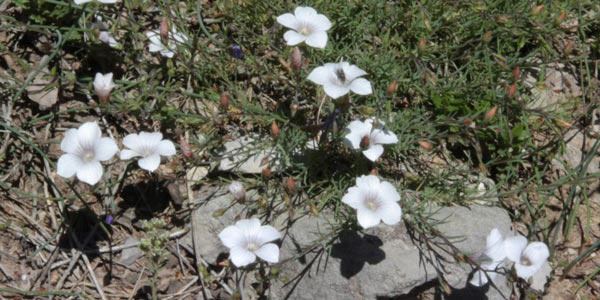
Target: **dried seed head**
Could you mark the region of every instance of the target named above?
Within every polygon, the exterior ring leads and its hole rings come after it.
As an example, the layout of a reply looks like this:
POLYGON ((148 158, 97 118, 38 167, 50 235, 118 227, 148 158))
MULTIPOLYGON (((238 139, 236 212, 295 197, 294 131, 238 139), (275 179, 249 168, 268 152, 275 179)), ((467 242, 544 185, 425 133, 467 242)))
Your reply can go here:
POLYGON ((293 192, 296 190, 295 182, 293 178, 293 177, 289 176, 291 177, 287 177, 285 181, 285 187, 288 191, 293 192))
POLYGON ((191 159, 193 156, 193 152, 189 144, 183 135, 181 135, 179 139, 180 146, 182 150, 183 156, 188 159, 191 159))
POLYGON ((560 15, 557 17, 555 21, 557 25, 561 24, 565 17, 566 17, 566 13, 565 11, 561 11, 560 15))
POLYGON ((491 41, 492 36, 491 31, 488 31, 483 35, 482 40, 483 42, 488 43, 491 41))
POLYGON ((509 88, 508 86, 507 97, 513 99, 515 95, 517 90, 517 86, 516 83, 513 83, 509 88))
POLYGON ((426 39, 422 38, 419 40, 418 47, 419 52, 424 52, 426 43, 425 44, 425 40, 426 39))
POLYGON ((418 141, 419 146, 425 150, 428 151, 430 151, 432 148, 433 147, 432 144, 426 141, 418 141))
POLYGON ((544 7, 544 5, 539 5, 535 7, 531 10, 531 15, 535 15, 534 16, 538 14, 544 7))
POLYGON ((270 178, 271 174, 271 170, 270 166, 267 167, 262 170, 262 173, 263 177, 268 178, 270 178))
POLYGON ((517 65, 513 72, 513 78, 515 81, 518 80, 518 79, 520 75, 520 67, 518 66, 517 65))

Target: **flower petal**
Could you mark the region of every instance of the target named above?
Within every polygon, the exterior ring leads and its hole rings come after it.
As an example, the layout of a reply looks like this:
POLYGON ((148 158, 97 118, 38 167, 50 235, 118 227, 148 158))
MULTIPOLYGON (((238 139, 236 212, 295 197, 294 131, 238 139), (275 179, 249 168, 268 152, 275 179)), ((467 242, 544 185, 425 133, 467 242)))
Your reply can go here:
POLYGON ((288 30, 284 35, 284 39, 286 42, 288 46, 293 46, 298 44, 306 40, 306 36, 303 35, 293 30, 288 30))
POLYGON ((322 49, 326 46, 328 38, 327 33, 324 31, 317 31, 312 33, 307 37, 306 38, 306 44, 313 47, 322 49))
POLYGON ((527 258, 533 265, 537 265, 541 266, 548 258, 550 253, 547 245, 541 242, 533 242, 528 245, 523 252, 521 256, 527 258))
POLYGON ((256 259, 256 255, 253 253, 241 247, 235 247, 230 249, 230 257, 233 264, 237 267, 242 267, 254 262, 256 259))
POLYGON ((402 213, 401 208, 396 202, 387 202, 387 203, 381 206, 376 212, 384 223, 388 225, 392 225, 396 224, 400 221, 402 217, 402 213))
POLYGON ((236 226, 246 235, 253 235, 259 232, 259 231, 261 227, 260 221, 256 218, 253 218, 249 219, 243 219, 236 222, 235 226, 236 226))
POLYGON ((173 142, 172 142, 168 140, 163 140, 159 142, 158 147, 158 153, 163 156, 169 156, 174 155, 176 154, 176 150, 174 145, 173 142))
POLYGON ((491 262, 489 263, 485 263, 480 265, 481 269, 476 272, 473 277, 469 283, 475 286, 480 287, 488 283, 488 279, 483 271, 487 271, 487 274, 493 282, 498 274, 497 272, 494 272, 500 262, 491 262))
POLYGON ((101 178, 103 173, 103 169, 99 161, 94 160, 87 163, 83 163, 80 167, 77 172, 77 177, 79 180, 92 185, 96 184, 101 178))
POLYGON ((347 192, 343 197, 341 201, 346 204, 355 209, 357 209, 362 206, 363 200, 363 196, 361 192, 359 187, 350 187, 347 192))
POLYGON ((141 139, 138 134, 130 134, 126 136, 125 137, 122 142, 124 146, 136 152, 140 153, 142 148, 141 146, 143 141, 141 139))
POLYGON ((362 191, 366 191, 373 190, 378 191, 380 185, 380 181, 378 177, 373 175, 363 175, 357 178, 356 179, 356 186, 362 190, 362 191))
POLYGON ((120 151, 120 159, 123 160, 127 160, 137 156, 140 156, 140 154, 134 151, 128 149, 124 149, 120 151))
POLYGON ((139 167, 148 171, 152 172, 156 170, 160 164, 161 160, 160 155, 156 154, 153 154, 139 160, 138 159, 138 163, 139 167))
POLYGON ((326 31, 331 28, 332 24, 328 18, 325 15, 321 14, 317 14, 313 19, 311 23, 312 27, 316 30, 321 31, 326 31))
POLYGON ((363 151, 363 154, 370 160, 374 162, 383 154, 384 150, 383 146, 375 144, 376 145, 371 145, 368 149, 363 151))
POLYGON ((344 146, 354 149, 360 149, 360 145, 362 138, 366 135, 362 135, 358 133, 353 132, 349 132, 344 138, 343 142, 344 146))
POLYGON ((100 161, 105 161, 111 159, 118 150, 118 148, 116 144, 113 139, 106 137, 102 137, 96 144, 94 148, 94 158, 100 161))
POLYGON ((306 21, 311 22, 317 14, 317 12, 314 8, 310 7, 307 7, 299 6, 295 9, 294 13, 297 19, 302 22, 302 21, 306 21))
POLYGON ((296 18, 293 14, 289 13, 284 14, 277 17, 277 22, 282 25, 289 28, 296 30, 298 30, 299 29, 297 25, 298 23, 296 18))
POLYGON ((350 88, 345 86, 341 86, 336 84, 332 84, 331 83, 323 85, 325 93, 329 96, 334 99, 336 99, 347 94, 349 92, 350 88))
POLYGON ((257 234, 255 241, 256 241, 258 245, 263 245, 270 242, 281 238, 281 234, 273 227, 269 225, 264 225, 266 226, 261 226, 257 234))
POLYGON ((504 240, 504 250, 507 257, 514 262, 519 262, 520 260, 521 254, 524 249, 527 245, 527 239, 520 235, 516 235, 518 236, 509 237, 504 240))
POLYGON ((255 254, 262 259, 270 263, 277 263, 279 260, 279 249, 277 245, 272 243, 269 243, 264 245, 255 251, 255 254))
POLYGON ((397 137, 394 133, 388 130, 384 130, 376 129, 371 133, 370 139, 371 138, 372 143, 379 144, 394 144, 398 142, 398 138, 397 137))
POLYGON ((350 83, 349 88, 355 93, 361 95, 367 95, 372 94, 372 90, 371 85, 369 81, 363 78, 356 78, 350 83))
POLYGON ((74 154, 78 152, 79 152, 78 129, 72 128, 67 131, 62 141, 61 142, 61 150, 66 153, 69 153, 74 154))
POLYGON ((241 230, 237 226, 231 225, 221 231, 218 236, 223 244, 230 249, 236 247, 244 247, 245 238, 241 230))
POLYGON ((379 224, 381 219, 380 216, 371 210, 366 208, 364 209, 358 209, 357 212, 357 218, 360 225, 364 228, 369 228, 375 226, 379 224))
POLYGON ((82 148, 86 150, 90 150, 94 149, 95 145, 101 137, 101 132, 99 127, 96 122, 87 122, 83 124, 78 128, 77 136, 79 143, 82 148))
POLYGON ((401 197, 397 190, 391 183, 384 181, 379 184, 379 188, 378 195, 383 199, 386 201, 393 202, 395 203, 401 199, 401 197))
POLYGON ((116 0, 97 0, 101 3, 110 4, 116 3, 118 1, 116 0))
POLYGON ((486 246, 485 255, 490 258, 494 262, 498 262, 503 260, 506 256, 503 243, 504 241, 501 234, 497 228, 493 228, 490 232, 486 240, 486 246))
POLYGON ((517 276, 526 280, 527 280, 537 272, 541 266, 533 265, 523 265, 519 263, 515 263, 515 270, 517 274, 517 276))
POLYGON ((350 64, 346 62, 343 69, 345 74, 348 81, 352 81, 359 77, 367 74, 366 72, 355 65, 350 65, 350 64))
POLYGON ((82 160, 77 156, 73 154, 69 153, 62 155, 59 159, 57 163, 57 174, 65 178, 69 178, 75 174, 79 170, 83 164, 82 160))
POLYGON ((91 0, 74 0, 74 3, 77 4, 81 4, 93 1, 91 0))
POLYGON ((326 66, 321 66, 316 68, 308 75, 307 79, 317 84, 322 85, 329 84, 335 80, 334 75, 335 77, 335 72, 333 72, 326 66))

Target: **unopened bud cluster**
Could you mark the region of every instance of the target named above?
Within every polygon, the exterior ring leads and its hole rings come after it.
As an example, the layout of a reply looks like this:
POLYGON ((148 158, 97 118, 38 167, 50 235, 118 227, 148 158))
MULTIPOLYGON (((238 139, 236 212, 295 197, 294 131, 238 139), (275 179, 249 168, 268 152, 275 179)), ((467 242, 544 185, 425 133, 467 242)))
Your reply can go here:
POLYGON ((167 260, 169 253, 166 249, 169 236, 169 232, 163 230, 167 223, 161 218, 154 218, 149 221, 143 221, 142 226, 148 237, 141 239, 139 249, 146 254, 150 258, 153 265, 158 268, 162 266, 167 260))

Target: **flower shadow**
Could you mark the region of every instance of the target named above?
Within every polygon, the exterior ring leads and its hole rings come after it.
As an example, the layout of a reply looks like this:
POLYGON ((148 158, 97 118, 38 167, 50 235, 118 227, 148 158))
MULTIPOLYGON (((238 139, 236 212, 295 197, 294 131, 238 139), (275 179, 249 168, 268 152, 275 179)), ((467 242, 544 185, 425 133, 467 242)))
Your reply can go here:
POLYGON ((332 257, 341 259, 340 267, 340 271, 343 276, 348 279, 359 273, 366 263, 374 265, 383 261, 386 257, 385 252, 379 248, 384 244, 377 236, 366 234, 362 236, 355 232, 345 232, 340 235, 339 243, 334 244, 332 248, 331 255, 332 257))
MULTIPOLYGON (((82 208, 80 209, 71 211, 67 209, 66 214, 67 225, 66 229, 60 237, 58 244, 60 248, 67 249, 79 249, 80 251, 84 251, 92 258, 96 257, 99 248, 97 244, 103 241, 110 241, 108 234, 101 229, 100 225, 102 217, 97 215, 95 212, 87 208, 82 208)), ((112 231, 110 226, 105 225, 108 231, 112 231)))

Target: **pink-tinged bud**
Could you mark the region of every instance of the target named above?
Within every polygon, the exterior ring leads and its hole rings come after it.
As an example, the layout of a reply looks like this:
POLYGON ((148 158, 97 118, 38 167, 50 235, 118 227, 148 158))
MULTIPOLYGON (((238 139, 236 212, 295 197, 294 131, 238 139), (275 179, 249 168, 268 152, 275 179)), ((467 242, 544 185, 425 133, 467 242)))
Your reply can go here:
POLYGON ((271 176, 271 168, 272 167, 268 166, 262 170, 262 173, 263 177, 268 178, 272 177, 271 176))
POLYGON ((565 11, 561 11, 560 15, 557 17, 555 21, 557 25, 560 25, 566 16, 566 12, 565 11))
POLYGON ((95 91, 98 96, 101 103, 106 105, 109 101, 111 91, 115 86, 113 82, 113 74, 111 73, 104 74, 104 75, 100 73, 96 73, 95 78, 93 85, 95 91))
POLYGON ((397 80, 395 80, 391 82, 387 88, 386 93, 389 95, 394 95, 396 93, 397 87, 397 80))
POLYGON ((534 16, 538 14, 544 7, 544 5, 539 5, 535 7, 531 10, 531 15, 535 15, 534 16))
POLYGON ((374 168, 370 170, 369 174, 374 176, 378 176, 378 172, 377 168, 374 168))
POLYGON ((276 121, 273 121, 271 125, 271 133, 272 137, 276 138, 279 137, 280 133, 280 130, 278 125, 276 121))
POLYGON ((229 97, 226 93, 222 93, 220 97, 220 104, 221 108, 225 111, 227 111, 229 104, 229 97))
POLYGON ((235 200, 240 204, 245 202, 246 198, 246 191, 243 185, 240 181, 232 181, 230 185, 229 186, 229 190, 232 195, 233 195, 235 200))
POLYGON ((303 56, 300 49, 298 47, 294 47, 292 54, 292 66, 296 69, 300 69, 302 66, 302 60, 303 56))
POLYGON ((520 67, 518 66, 517 65, 513 72, 513 78, 516 82, 517 81, 520 75, 520 67))
POLYGON ((563 120, 559 119, 556 119, 554 120, 557 125, 564 128, 570 128, 572 125, 569 123, 563 120))
POLYGON ((311 213, 315 216, 319 216, 319 212, 317 208, 314 204, 311 204, 310 207, 311 213))
POLYGON ((425 40, 426 39, 422 38, 419 40, 418 47, 419 52, 424 52, 426 43, 425 44, 425 40))
POLYGON ((193 152, 189 144, 185 138, 184 136, 180 136, 179 141, 180 145, 183 155, 186 159, 190 159, 193 158, 193 152))
POLYGON ((495 115, 498 109, 498 107, 497 106, 494 106, 485 114, 484 119, 486 121, 491 120, 495 115))
POLYGON ((491 40, 492 36, 491 31, 488 31, 483 35, 482 40, 484 43, 489 43, 491 40))
POLYGON ((468 126, 472 123, 472 119, 471 118, 467 118, 464 120, 464 124, 467 126, 468 126))
POLYGON ((294 179, 291 176, 286 178, 284 187, 290 192, 295 192, 296 188, 294 179))
POLYGON ((168 40, 169 29, 169 25, 167 19, 165 18, 164 17, 161 21, 159 28, 159 32, 161 39, 165 40, 164 41, 168 40))
POLYGON ((506 16, 500 15, 495 18, 495 19, 497 23, 504 24, 508 22, 509 20, 506 16))
POLYGON ((432 144, 426 141, 418 141, 419 146, 425 150, 428 151, 430 151, 432 148, 433 147, 432 144))
MULTIPOLYGON (((565 53, 567 56, 571 55, 573 45, 573 41, 571 40, 570 40, 565 47, 565 53)), ((566 82, 568 82, 567 80, 566 82)))
POLYGON ((517 90, 517 85, 518 84, 514 83, 509 87, 508 88, 507 93, 507 97, 513 99, 515 95, 517 90))

